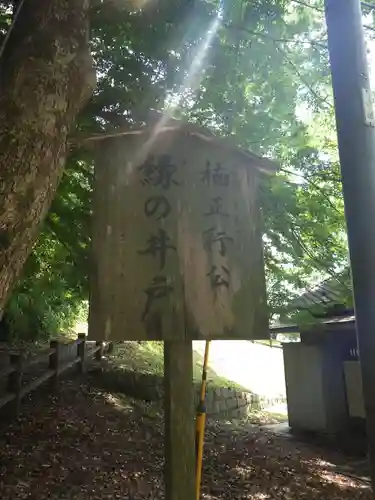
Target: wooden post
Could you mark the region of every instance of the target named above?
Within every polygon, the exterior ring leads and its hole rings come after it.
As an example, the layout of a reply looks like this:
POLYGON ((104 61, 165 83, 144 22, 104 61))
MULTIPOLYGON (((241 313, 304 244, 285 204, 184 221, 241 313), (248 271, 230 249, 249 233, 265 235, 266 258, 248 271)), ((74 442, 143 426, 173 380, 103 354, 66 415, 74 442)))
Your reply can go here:
POLYGON ((103 341, 96 341, 96 345, 97 347, 100 346, 100 349, 97 350, 95 354, 95 357, 96 361, 101 361, 103 354, 103 350, 104 346, 103 341))
POLYGON ((164 369, 165 433, 165 478, 166 500, 195 500, 195 439, 194 406, 193 373, 192 356, 192 341, 164 341, 164 369))
POLYGON ((86 334, 82 333, 81 332, 78 336, 79 343, 77 345, 77 356, 80 357, 80 362, 78 363, 79 369, 81 373, 84 373, 86 368, 86 362, 85 364, 86 358, 86 334))
POLYGON ((8 385, 8 391, 15 394, 14 407, 14 412, 17 417, 20 411, 21 399, 22 380, 23 370, 23 364, 24 358, 22 353, 17 354, 10 354, 10 362, 15 370, 9 374, 8 385))
POLYGON ((49 362, 49 368, 55 372, 53 376, 52 375, 51 383, 53 390, 57 390, 58 386, 59 367, 60 355, 60 346, 59 341, 55 340, 54 340, 50 342, 50 348, 54 350, 50 355, 49 362))

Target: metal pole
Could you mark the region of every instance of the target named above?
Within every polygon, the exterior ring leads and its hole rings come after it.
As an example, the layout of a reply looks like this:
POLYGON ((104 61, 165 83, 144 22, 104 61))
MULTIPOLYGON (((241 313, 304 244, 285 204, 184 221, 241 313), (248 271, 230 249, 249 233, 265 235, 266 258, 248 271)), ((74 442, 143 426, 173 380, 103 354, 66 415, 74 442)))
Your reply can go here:
POLYGON ((375 137, 374 120, 365 48, 360 4, 359 0, 325 0, 325 6, 336 117, 336 121, 344 198, 353 286, 355 307, 357 333, 363 388, 363 392, 367 421, 367 432, 373 493, 375 490, 375 137))

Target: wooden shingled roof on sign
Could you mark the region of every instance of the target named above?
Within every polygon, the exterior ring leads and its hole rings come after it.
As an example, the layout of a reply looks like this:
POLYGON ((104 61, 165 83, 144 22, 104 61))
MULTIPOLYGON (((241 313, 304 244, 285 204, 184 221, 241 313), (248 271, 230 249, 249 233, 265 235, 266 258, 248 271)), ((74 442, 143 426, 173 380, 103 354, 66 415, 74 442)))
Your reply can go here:
POLYGON ((90 137, 90 141, 100 140, 114 138, 124 136, 132 136, 145 135, 145 142, 149 142, 151 147, 153 141, 164 134, 171 135, 178 133, 196 138, 215 148, 222 148, 234 156, 241 158, 242 162, 246 163, 260 171, 269 174, 277 172, 280 168, 278 163, 266 157, 259 156, 244 148, 237 146, 231 137, 219 137, 211 132, 210 130, 199 125, 176 119, 160 113, 155 112, 151 114, 151 119, 147 120, 147 124, 137 129, 130 129, 123 131, 115 131, 103 134, 94 135, 90 137))

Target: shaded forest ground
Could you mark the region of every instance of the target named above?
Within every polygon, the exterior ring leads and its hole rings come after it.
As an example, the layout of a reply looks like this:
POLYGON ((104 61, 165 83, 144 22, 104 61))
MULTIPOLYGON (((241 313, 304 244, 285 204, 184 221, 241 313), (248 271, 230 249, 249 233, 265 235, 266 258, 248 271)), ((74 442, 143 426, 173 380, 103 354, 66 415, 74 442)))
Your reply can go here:
MULTIPOLYGON (((163 483, 163 415, 160 405, 143 403, 120 395, 99 390, 91 380, 75 378, 63 381, 58 395, 36 394, 25 403, 21 417, 9 425, 5 421, 0 431, 0 488, 2 500, 19 499, 127 499, 131 500, 164 498, 163 483)), ((339 454, 311 448, 261 430, 256 426, 241 422, 221 422, 209 421, 207 428, 203 482, 203 500, 256 499, 371 499, 371 494, 368 485, 335 473, 333 462, 344 459, 339 454)))

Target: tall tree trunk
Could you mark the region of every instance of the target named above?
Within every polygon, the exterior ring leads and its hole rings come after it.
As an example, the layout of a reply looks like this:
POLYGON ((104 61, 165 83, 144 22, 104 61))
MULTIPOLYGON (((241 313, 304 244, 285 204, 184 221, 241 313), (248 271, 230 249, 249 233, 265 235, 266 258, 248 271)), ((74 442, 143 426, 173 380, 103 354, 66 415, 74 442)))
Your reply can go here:
POLYGON ((90 96, 95 82, 88 42, 89 31, 88 12, 89 0, 25 0, 0 62, 0 319, 7 299, 37 238, 39 227, 48 210, 59 182, 63 170, 67 152, 67 137, 78 113, 90 96))

